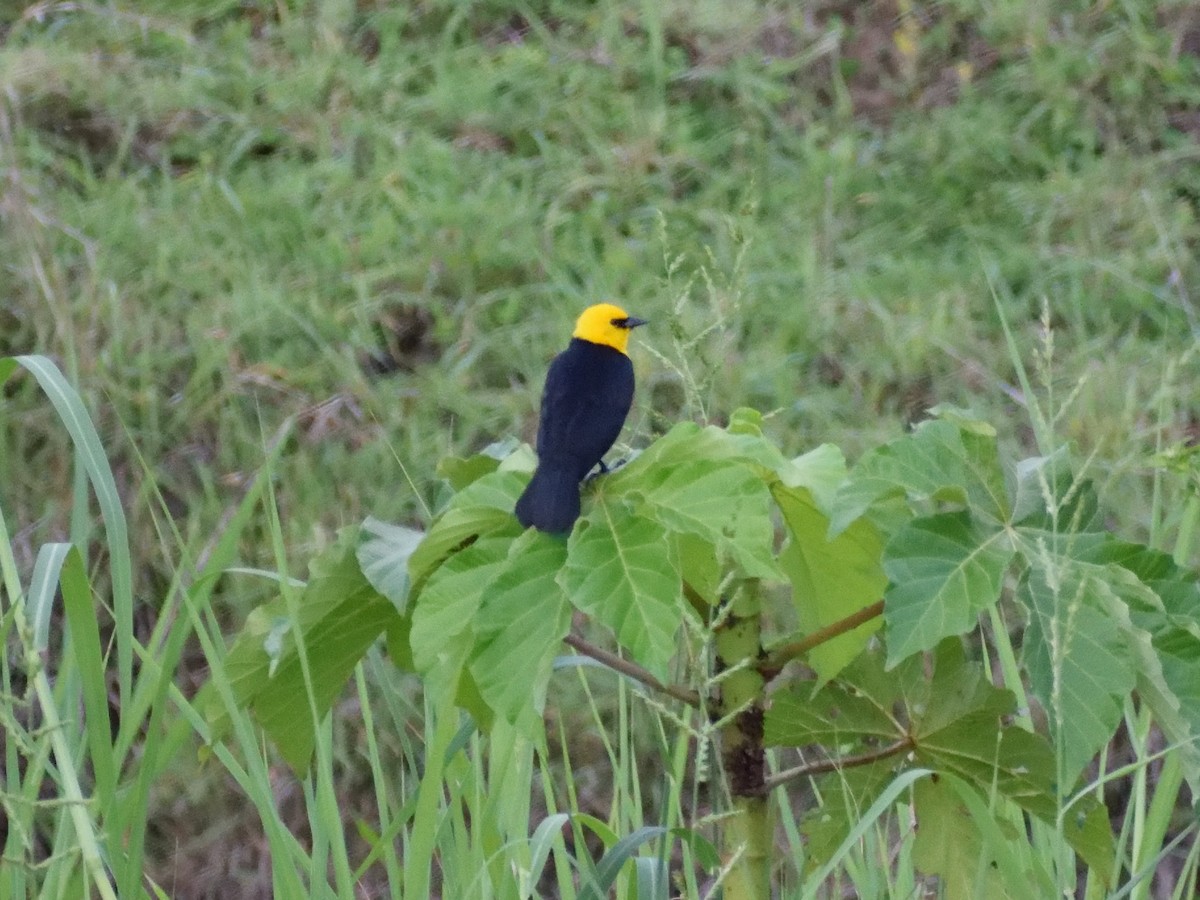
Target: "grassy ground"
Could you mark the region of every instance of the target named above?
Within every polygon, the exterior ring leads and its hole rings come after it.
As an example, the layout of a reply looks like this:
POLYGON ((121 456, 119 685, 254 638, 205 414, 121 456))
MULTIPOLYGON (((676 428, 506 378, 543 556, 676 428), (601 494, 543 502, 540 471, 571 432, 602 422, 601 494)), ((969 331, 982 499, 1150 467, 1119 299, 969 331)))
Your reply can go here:
MULTIPOLYGON (((627 439, 639 445, 682 416, 721 418, 740 404, 774 412, 768 427, 792 451, 833 440, 853 457, 940 402, 968 406, 995 422, 1011 446, 1033 447, 1000 324, 1002 315, 1032 359, 1050 323, 1055 351, 1043 389, 1070 402, 1057 428, 1090 454, 1131 534, 1152 530, 1145 471, 1156 448, 1194 440, 1200 417, 1194 348, 1200 320, 1200 15, 1191 3, 985 3, 555 2, 148 1, 140 3, 9 3, 0 14, 0 222, 0 353, 50 353, 84 392, 129 509, 147 630, 178 568, 177 551, 155 523, 156 491, 189 552, 200 552, 241 497, 281 422, 295 421, 275 472, 281 542, 296 565, 366 514, 420 524, 438 499, 437 459, 509 436, 531 437, 541 376, 580 307, 610 297, 656 323, 638 334, 639 392, 627 439)), ((25 572, 38 545, 66 533, 72 510, 71 453, 28 378, 0 398, 0 498, 25 572)), ((196 826, 185 801, 164 802, 157 872, 199 870, 224 846, 247 846, 235 793, 191 784, 218 833, 196 826)), ((252 524, 238 546, 241 563, 273 565, 271 534, 252 524)), ((220 608, 233 629, 263 590, 223 588, 220 608)))

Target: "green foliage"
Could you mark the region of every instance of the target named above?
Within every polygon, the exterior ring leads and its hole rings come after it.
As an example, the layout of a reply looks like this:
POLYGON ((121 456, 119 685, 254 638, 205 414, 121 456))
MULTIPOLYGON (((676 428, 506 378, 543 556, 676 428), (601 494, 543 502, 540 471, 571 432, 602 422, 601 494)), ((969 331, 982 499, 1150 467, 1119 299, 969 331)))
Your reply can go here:
MULTIPOLYGON (((1022 646, 1032 689, 1047 710, 1051 727, 1062 740, 1061 784, 1071 784, 1110 737, 1121 718, 1124 700, 1139 680, 1155 687, 1144 696, 1174 740, 1186 745, 1200 732, 1200 719, 1180 720, 1178 691, 1188 691, 1185 680, 1166 686, 1157 666, 1136 666, 1136 646, 1145 639, 1145 626, 1164 627, 1154 617, 1165 610, 1151 587, 1115 561, 1098 567, 1094 560, 1122 546, 1098 526, 1093 486, 1070 473, 1065 450, 1050 457, 1018 463, 1008 488, 986 425, 965 421, 943 419, 922 424, 913 434, 865 456, 838 497, 842 509, 861 510, 866 497, 876 502, 902 494, 915 509, 929 511, 902 524, 888 542, 882 560, 890 583, 884 597, 890 664, 972 629, 979 614, 999 601, 1006 577, 1021 576, 1015 597, 1029 612, 1029 624, 1022 646), (1130 607, 1146 609, 1141 627, 1132 625, 1130 607), (933 511, 947 505, 959 508, 951 512, 933 511)), ((1180 592, 1195 591, 1197 582, 1185 580, 1180 592)), ((1200 661, 1200 643, 1191 648, 1200 661)))
POLYGON ((947 897, 984 897, 1011 900, 1032 896, 1046 896, 1053 893, 1053 885, 1043 872, 1040 877, 1019 867, 1019 847, 1024 839, 998 821, 975 787, 948 773, 940 773, 935 777, 921 779, 914 784, 912 792, 913 806, 920 818, 914 845, 914 862, 921 871, 938 872, 947 897))
MULTIPOLYGON (((818 745, 837 748, 839 753, 858 752, 869 746, 901 744, 904 756, 890 755, 869 764, 880 772, 857 775, 855 781, 841 785, 842 773, 829 774, 822 779, 853 795, 820 811, 821 828, 830 828, 827 818, 831 813, 844 815, 839 830, 847 830, 856 810, 868 807, 900 768, 919 767, 958 778, 984 797, 1003 798, 1057 826, 1057 775, 1054 749, 1047 740, 1007 722, 1016 709, 1012 693, 993 687, 982 664, 965 660, 959 639, 949 639, 937 647, 930 664, 915 654, 890 671, 885 671, 880 655, 866 654, 835 681, 816 691, 792 690, 776 698, 767 717, 765 740, 770 744, 792 746, 818 745)), ((1104 808, 1091 795, 1079 801, 1063 828, 1064 837, 1106 881, 1113 875, 1113 843, 1104 808)), ((919 827, 941 815, 942 793, 935 789, 928 795, 933 808, 914 807, 919 827)))
POLYGON ((363 524, 360 541, 356 554, 363 574, 373 587, 390 601, 401 615, 405 614, 410 584, 408 570, 409 559, 424 537, 423 532, 388 524, 369 517, 363 524))
MULTIPOLYGON (((251 709, 290 765, 301 772, 307 769, 312 755, 320 722, 340 694, 366 650, 399 616, 393 604, 375 589, 364 574, 358 556, 358 528, 346 529, 332 548, 312 562, 310 580, 294 598, 286 595, 254 610, 225 660, 232 690, 239 704, 251 709)), ((215 705, 211 714, 214 740, 224 739, 228 724, 226 711, 215 705)))
POLYGON ((669 531, 660 522, 611 503, 597 504, 606 519, 602 525, 588 523, 572 535, 569 545, 570 553, 561 572, 561 586, 577 607, 612 628, 618 640, 655 675, 664 679, 675 648, 682 610, 682 585, 677 561, 673 557, 674 544, 669 540, 669 531))
MULTIPOLYGON (((2 796, 6 821, 2 892, 16 896, 89 892, 101 897, 137 896, 145 882, 152 785, 164 785, 178 764, 178 749, 193 727, 203 731, 203 717, 172 683, 186 644, 195 633, 210 655, 214 685, 229 687, 206 617, 216 581, 214 573, 230 565, 259 493, 253 489, 231 513, 227 529, 212 541, 206 567, 197 568, 194 583, 175 600, 186 613, 161 622, 148 637, 132 629, 133 597, 119 597, 128 587, 128 564, 132 557, 113 473, 88 412, 60 370, 47 358, 0 359, 0 378, 7 378, 22 364, 47 388, 64 428, 76 445, 75 505, 86 511, 94 489, 107 540, 121 543, 103 547, 108 567, 86 567, 80 547, 89 545, 84 537, 42 546, 26 590, 3 513, 0 508, 0 577, 5 605, 0 632, 6 642, 0 657, 0 711, 4 724, 5 783, 2 796), (113 720, 112 685, 120 685, 120 652, 115 668, 102 649, 106 640, 137 654, 139 665, 130 672, 129 697, 113 720), (39 845, 52 848, 50 859, 39 859, 39 845)), ((269 787, 265 794, 249 790, 274 850, 287 855, 287 843, 272 811, 269 787)), ((259 740, 244 720, 238 733, 253 751, 259 740)), ((264 766, 254 767, 252 752, 249 766, 261 785, 269 784, 264 766)), ((281 869, 279 882, 286 890, 300 883, 281 869)))
POLYGON ((892 662, 906 658, 915 652, 930 649, 945 636, 962 633, 973 626, 979 613, 998 599, 1006 570, 1014 554, 1003 530, 985 531, 966 511, 919 518, 905 525, 888 544, 885 567, 890 583, 885 599, 889 628, 889 654, 892 662))
MULTIPOLYGON (((820 511, 809 489, 777 485, 772 492, 791 537, 779 555, 779 562, 792 587, 792 596, 802 632, 811 633, 877 601, 888 584, 881 564, 882 538, 876 526, 865 518, 858 519, 834 537, 828 539, 829 519, 820 511)), ((832 678, 861 652, 881 623, 873 618, 849 632, 817 646, 808 654, 807 661, 823 679, 832 678)))
POLYGON ((825 865, 862 810, 879 802, 904 771, 931 773, 909 796, 917 822, 962 830, 964 845, 949 851, 923 833, 912 849, 917 863, 960 891, 972 886, 1010 896, 1075 877, 1053 864, 1023 862, 1024 814, 1055 830, 1103 884, 1113 883, 1115 849, 1106 811, 1079 776, 1115 732, 1134 691, 1192 767, 1200 636, 1184 612, 1200 593, 1200 582, 1166 558, 1098 529, 1094 492, 1071 471, 1067 452, 1018 464, 1007 478, 988 426, 950 411, 845 468, 828 449, 790 462, 761 434, 747 411, 728 429, 681 424, 619 470, 588 483, 583 515, 567 540, 513 527, 510 513, 524 476, 506 466, 466 460, 453 464, 458 490, 418 544, 409 531, 369 522, 370 536, 355 556, 353 535, 327 553, 287 619, 281 600, 258 611, 229 655, 234 687, 295 766, 311 747, 298 733, 314 725, 302 712, 307 697, 319 718, 373 637, 389 627, 389 647, 436 691, 441 684, 484 726, 497 719, 536 736, 555 658, 575 610, 609 631, 646 684, 663 688, 682 649, 681 635, 723 629, 764 613, 754 591, 730 605, 739 585, 780 584, 793 596, 801 631, 778 637, 798 643, 865 610, 884 594, 884 613, 806 649, 820 681, 745 698, 766 705, 764 743, 781 747, 819 746, 845 761, 816 782, 826 801, 802 824, 810 836, 809 867, 825 865), (1049 731, 1039 734, 1019 712, 1014 690, 993 686, 986 660, 965 655, 979 620, 1015 606, 1028 614, 1021 658, 1049 731), (399 613, 360 573, 362 565, 397 585, 396 567, 406 558, 410 583, 399 613), (301 646, 319 648, 321 690, 309 696, 294 659, 301 646))
MULTIPOLYGON (((727 429, 681 424, 625 466, 587 484, 584 515, 567 540, 518 528, 510 512, 529 469, 524 453, 488 454, 447 464, 451 495, 427 533, 372 520, 347 530, 312 562, 306 585, 279 578, 280 595, 253 611, 231 649, 220 650, 206 624, 199 633, 216 665, 203 709, 184 707, 227 766, 229 740, 254 748, 249 712, 293 770, 324 773, 312 808, 326 836, 338 825, 326 777, 331 764, 326 723, 337 699, 383 634, 395 665, 421 674, 438 722, 419 794, 397 821, 427 835, 445 779, 477 728, 538 743, 556 658, 576 612, 613 634, 629 677, 721 718, 739 831, 770 845, 766 805, 754 790, 752 761, 764 746, 824 749, 832 761, 807 770, 823 802, 801 818, 808 872, 826 872, 882 810, 904 798, 919 829, 911 845, 912 863, 953 891, 1015 897, 1074 884, 1076 856, 1098 884, 1114 885, 1119 857, 1104 805, 1079 776, 1108 742, 1132 702, 1172 740, 1179 780, 1195 778, 1200 637, 1193 616, 1200 578, 1166 556, 1103 531, 1091 485, 1074 473, 1067 449, 1003 469, 989 427, 949 410, 846 469, 836 449, 824 447, 790 461, 763 435, 758 415, 740 410, 727 429), (1003 623, 1015 608, 1026 613, 1021 662, 1046 727, 1038 732, 1017 702, 1024 680, 994 686, 987 655, 1012 649, 973 639, 981 616, 1003 623), (771 585, 790 594, 801 630, 776 636, 777 647, 805 647, 818 680, 765 687, 787 659, 763 651, 760 635, 771 585), (682 653, 711 641, 718 667, 691 686, 670 686, 682 653), (1048 828, 1075 856, 1031 856, 1026 828, 1048 828), (856 620, 883 591, 883 620, 856 620), (472 715, 459 725, 453 705, 472 715)), ((75 664, 94 674, 105 666, 80 556, 65 543, 41 551, 17 623, 31 661, 46 653, 56 585, 61 586, 75 664)), ((641 825, 620 838, 584 881, 601 891, 629 870, 646 890, 660 890, 662 866, 634 850, 647 839, 681 838, 710 872, 717 866, 695 833, 641 825)), ((64 790, 81 804, 73 822, 93 884, 106 884, 99 847, 128 826, 118 807, 111 820, 88 820, 77 776, 63 769, 64 790)), ((95 726, 84 732, 97 797, 116 797, 129 742, 126 723, 112 742, 95 726)), ((130 687, 135 709, 158 710, 164 669, 138 644, 148 667, 130 687)), ((719 866, 731 866, 730 891, 750 890, 772 867, 761 855, 743 878, 728 843, 719 866)), ((90 723, 107 716, 98 674, 77 695, 90 723)), ((338 885, 353 881, 345 846, 314 849, 314 867, 330 853, 338 885)), ((62 394, 61 413, 87 417, 55 368, 46 362, 39 371, 62 394)), ((80 458, 101 486, 111 479, 101 453, 80 458)), ((138 868, 137 846, 113 870, 124 885, 138 868)), ((785 789, 795 772, 760 781, 765 790, 785 789)), ((56 716, 48 684, 39 680, 40 705, 56 716)), ((9 593, 19 597, 10 562, 1 557, 9 593)), ((56 736, 52 750, 60 763, 70 751, 56 736)), ((425 877, 409 866, 404 877, 418 886, 425 877)), ((178 654, 186 630, 165 645, 178 654)), ((153 768, 134 787, 145 796, 153 768)), ((282 853, 289 839, 272 823, 282 853)), ((95 433, 75 422, 80 441, 95 433)))
POLYGON ((469 666, 482 699, 490 710, 513 724, 523 722, 529 709, 542 713, 553 659, 569 627, 570 607, 556 577, 567 555, 561 542, 535 533, 529 533, 515 540, 504 564, 483 584, 480 608, 473 621, 475 639, 469 666))

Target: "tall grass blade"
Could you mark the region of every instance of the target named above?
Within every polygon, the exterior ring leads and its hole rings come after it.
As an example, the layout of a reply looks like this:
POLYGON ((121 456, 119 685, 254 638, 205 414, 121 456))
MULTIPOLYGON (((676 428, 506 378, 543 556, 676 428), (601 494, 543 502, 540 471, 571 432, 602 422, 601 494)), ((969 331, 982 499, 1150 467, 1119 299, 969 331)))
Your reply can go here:
POLYGON ((54 407, 74 443, 78 458, 83 464, 98 501, 104 525, 109 559, 118 666, 117 671, 119 695, 122 707, 130 697, 132 681, 133 637, 133 606, 132 567, 126 519, 114 478, 98 434, 78 394, 55 364, 49 358, 39 355, 22 355, 14 359, 33 375, 54 407))
MULTIPOLYGON (((104 900, 116 900, 116 895, 106 870, 101 836, 92 817, 88 800, 84 797, 76 754, 69 743, 45 666, 34 660, 32 665, 34 688, 42 714, 44 729, 49 736, 55 760, 60 792, 86 872, 97 894, 104 900)), ((77 604, 81 595, 88 596, 86 576, 81 555, 75 547, 69 547, 64 554, 55 549, 41 556, 45 560, 37 570, 30 592, 39 607, 52 601, 56 584, 61 582, 64 592, 72 594, 72 605, 77 604)), ((97 755, 111 765, 111 747, 104 747, 97 755)), ((26 652, 36 660, 41 656, 31 645, 26 652)), ((115 776, 110 772, 105 775, 110 785, 115 776)), ((57 874, 61 869, 56 866, 52 873, 57 874)), ((49 545, 54 549, 63 545, 49 545)))
POLYGON ((48 653, 49 629, 61 568, 71 545, 67 543, 50 543, 42 546, 38 552, 25 605, 32 634, 32 649, 38 654, 44 656, 48 653))
MULTIPOLYGON (((602 900, 613 886, 624 864, 635 857, 638 849, 642 844, 667 834, 667 829, 660 826, 644 826, 617 841, 602 857, 596 868, 596 877, 594 883, 588 884, 580 894, 580 900, 602 900)), ((657 864, 657 859, 651 861, 657 864)))

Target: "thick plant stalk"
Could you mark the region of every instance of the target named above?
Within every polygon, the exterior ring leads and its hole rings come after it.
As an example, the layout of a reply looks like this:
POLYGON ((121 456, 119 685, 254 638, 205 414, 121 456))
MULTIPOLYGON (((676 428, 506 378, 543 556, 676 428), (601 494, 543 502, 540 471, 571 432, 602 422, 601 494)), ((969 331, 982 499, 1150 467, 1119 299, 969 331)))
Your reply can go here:
POLYGON ((731 790, 732 814, 726 823, 722 843, 723 862, 730 867, 725 883, 725 900, 770 900, 772 831, 767 798, 764 792, 765 758, 763 743, 763 704, 765 680, 757 665, 761 652, 761 618, 757 581, 749 581, 742 585, 732 601, 731 609, 715 635, 718 674, 729 672, 721 680, 717 710, 718 720, 724 722, 720 730, 722 762, 731 790))

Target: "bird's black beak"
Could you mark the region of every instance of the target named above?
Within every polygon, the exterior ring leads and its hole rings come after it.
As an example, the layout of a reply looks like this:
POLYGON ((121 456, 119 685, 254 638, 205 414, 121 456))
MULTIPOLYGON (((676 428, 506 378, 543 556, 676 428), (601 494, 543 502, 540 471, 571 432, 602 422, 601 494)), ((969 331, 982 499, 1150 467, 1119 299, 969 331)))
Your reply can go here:
POLYGON ((648 324, 648 320, 643 319, 633 316, 623 317, 612 320, 612 324, 618 327, 626 329, 632 329, 642 325, 648 324))

